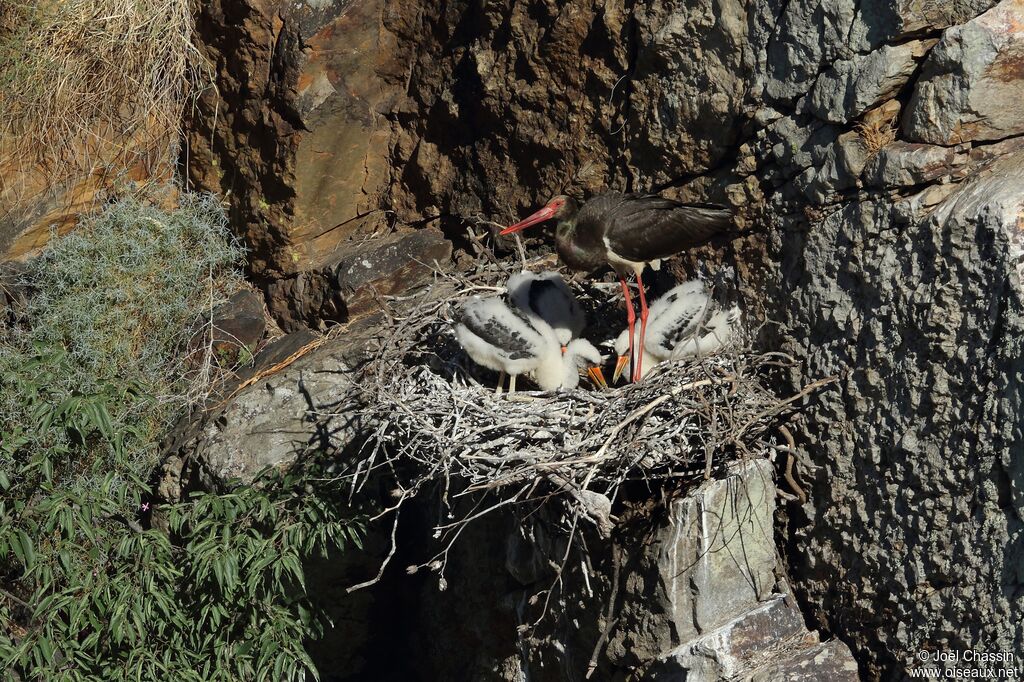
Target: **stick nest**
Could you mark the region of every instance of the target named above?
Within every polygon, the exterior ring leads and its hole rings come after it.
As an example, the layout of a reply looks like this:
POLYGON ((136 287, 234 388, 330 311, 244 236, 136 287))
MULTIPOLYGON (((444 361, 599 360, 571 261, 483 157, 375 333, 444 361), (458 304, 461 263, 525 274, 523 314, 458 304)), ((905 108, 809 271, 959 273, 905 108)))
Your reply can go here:
MULTIPOLYGON (((470 496, 470 512, 448 511, 461 522, 439 526, 439 536, 498 507, 561 493, 577 517, 586 516, 605 537, 615 524, 611 509, 625 483, 635 482, 655 488, 670 482, 684 486, 710 477, 738 458, 764 456, 775 449, 773 425, 822 382, 809 385, 792 397, 782 398, 766 386, 773 371, 791 370, 797 363, 782 353, 753 353, 742 340, 701 360, 662 364, 640 382, 601 392, 582 385, 578 390, 549 393, 525 391, 508 396, 494 394, 495 374, 472 364, 453 338, 453 319, 461 305, 473 295, 501 296, 507 274, 497 264, 468 278, 440 274, 430 289, 403 302, 403 313, 388 309, 381 341, 367 364, 357 389, 364 416, 375 425, 361 452, 357 471, 363 476, 382 467, 390 468, 400 484, 394 495, 402 501, 428 484, 442 484, 444 502, 454 509, 454 498, 470 496)), ((623 315, 614 286, 569 282, 586 309, 593 330, 607 320, 620 325, 623 315)), ((620 331, 610 327, 589 339, 598 344, 620 331)))

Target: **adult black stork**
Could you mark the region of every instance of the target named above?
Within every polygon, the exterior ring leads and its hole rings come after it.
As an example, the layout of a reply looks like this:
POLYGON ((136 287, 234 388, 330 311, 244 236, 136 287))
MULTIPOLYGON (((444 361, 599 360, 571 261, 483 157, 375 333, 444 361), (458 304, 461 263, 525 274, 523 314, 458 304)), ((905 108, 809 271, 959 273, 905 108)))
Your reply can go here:
POLYGON ((581 206, 570 196, 558 195, 529 217, 502 230, 500 234, 510 234, 551 219, 557 219, 556 248, 562 261, 572 269, 590 272, 606 264, 610 265, 618 274, 626 302, 630 353, 633 363, 633 380, 637 381, 642 375, 642 359, 636 355, 634 344, 635 313, 626 277, 630 273, 634 274, 638 284, 640 303, 640 346, 644 345, 648 313, 641 271, 649 264, 656 269, 660 266, 660 260, 704 244, 713 237, 728 230, 733 224, 733 213, 728 207, 714 204, 682 203, 652 194, 628 194, 609 192, 593 198, 581 206))

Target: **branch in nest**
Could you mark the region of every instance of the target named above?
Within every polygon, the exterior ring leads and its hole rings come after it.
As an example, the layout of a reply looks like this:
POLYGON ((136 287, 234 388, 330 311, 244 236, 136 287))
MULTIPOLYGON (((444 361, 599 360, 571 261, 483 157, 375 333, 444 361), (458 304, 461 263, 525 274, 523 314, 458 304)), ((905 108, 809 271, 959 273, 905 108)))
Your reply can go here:
POLYGON ((588 519, 595 525, 600 536, 605 539, 610 538, 617 520, 611 513, 612 505, 610 500, 607 496, 597 492, 578 488, 569 481, 554 473, 546 475, 548 479, 560 489, 568 493, 579 503, 588 519))

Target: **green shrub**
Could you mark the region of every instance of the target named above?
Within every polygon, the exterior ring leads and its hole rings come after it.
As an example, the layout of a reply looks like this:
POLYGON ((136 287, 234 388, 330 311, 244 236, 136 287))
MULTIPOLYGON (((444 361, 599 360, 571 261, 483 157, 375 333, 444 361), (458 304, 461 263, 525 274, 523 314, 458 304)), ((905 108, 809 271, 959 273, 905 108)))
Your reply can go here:
POLYGON ((181 410, 206 393, 211 350, 195 341, 211 309, 240 285, 234 269, 242 251, 228 239, 223 213, 213 198, 184 194, 173 212, 131 199, 119 201, 66 238, 57 238, 26 276, 34 292, 20 326, 0 331, 0 670, 14 670, 25 680, 296 680, 313 667, 301 644, 321 631, 304 592, 302 564, 309 558, 358 541, 358 525, 329 477, 300 470, 223 493, 204 493, 176 505, 155 505, 151 493, 159 439, 181 410))
POLYGON ((38 585, 31 595, 21 599, 31 608, 0 608, 0 669, 15 670, 28 680, 293 680, 315 671, 302 642, 322 635, 322 624, 305 594, 303 566, 308 559, 359 541, 360 524, 346 520, 345 493, 329 486, 309 488, 308 473, 268 478, 263 486, 244 487, 227 494, 198 494, 188 501, 159 510, 169 521, 171 533, 153 529, 144 530, 131 518, 119 516, 127 494, 145 489, 142 480, 127 488, 111 474, 85 485, 59 488, 49 482, 33 505, 0 503, 5 522, 0 534, 0 554, 10 550, 22 572, 19 582, 38 585), (32 521, 11 526, 9 522, 29 511, 32 521))
POLYGON ((181 404, 193 397, 184 381, 190 373, 187 348, 198 322, 213 306, 222 302, 242 284, 234 265, 242 258, 241 249, 232 242, 222 208, 211 195, 182 194, 174 211, 168 212, 131 198, 116 202, 79 229, 56 241, 33 264, 31 282, 38 292, 28 305, 32 339, 47 345, 65 347, 79 369, 69 380, 76 382, 111 379, 167 386, 162 400, 181 404))
MULTIPOLYGON (((0 401, 0 425, 22 426, 31 422, 33 413, 76 399, 107 405, 111 434, 117 434, 118 456, 128 458, 132 474, 144 479, 157 461, 156 442, 182 407, 202 397, 210 384, 210 357, 195 337, 202 320, 242 282, 235 268, 243 252, 230 238, 223 211, 212 195, 181 194, 175 210, 169 212, 131 197, 118 201, 65 237, 52 239, 46 251, 32 263, 26 279, 34 291, 25 313, 25 328, 7 329, 0 339, 0 382, 16 389, 4 391, 0 401)), ((65 435, 50 428, 39 430, 36 441, 24 444, 25 449, 67 447, 65 435)), ((86 447, 77 456, 96 457, 101 470, 108 470, 110 448, 86 447)), ((78 461, 76 471, 87 465, 78 461)))

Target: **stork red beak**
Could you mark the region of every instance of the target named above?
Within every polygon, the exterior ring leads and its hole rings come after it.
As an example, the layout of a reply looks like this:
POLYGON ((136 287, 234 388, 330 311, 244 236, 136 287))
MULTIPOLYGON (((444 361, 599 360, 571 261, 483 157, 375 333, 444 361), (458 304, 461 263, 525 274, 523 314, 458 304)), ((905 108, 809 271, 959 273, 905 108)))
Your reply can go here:
POLYGON ((608 384, 600 367, 595 366, 588 369, 587 372, 589 378, 594 385, 602 389, 608 389, 608 384))
POLYGON ((630 360, 630 355, 621 355, 623 356, 618 356, 615 369, 613 376, 613 383, 617 383, 622 375, 626 365, 630 360))
POLYGON ((505 228, 498 234, 505 235, 520 231, 526 228, 553 218, 558 210, 558 205, 548 204, 527 218, 519 222, 505 228))

